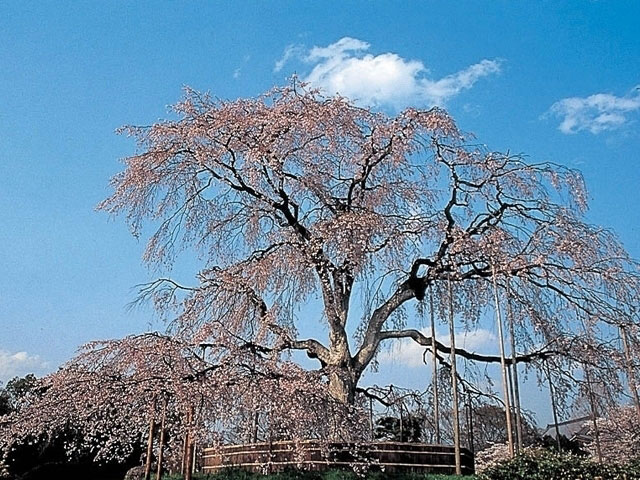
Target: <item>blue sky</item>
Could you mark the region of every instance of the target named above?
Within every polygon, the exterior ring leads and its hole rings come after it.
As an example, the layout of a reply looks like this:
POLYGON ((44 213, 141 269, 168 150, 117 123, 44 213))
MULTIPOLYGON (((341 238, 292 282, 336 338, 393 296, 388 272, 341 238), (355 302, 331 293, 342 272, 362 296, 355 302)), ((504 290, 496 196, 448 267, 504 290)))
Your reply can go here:
POLYGON ((118 159, 134 152, 132 142, 113 133, 121 124, 148 124, 167 115, 166 106, 179 100, 184 84, 226 99, 256 95, 296 74, 320 86, 391 112, 410 104, 424 108, 437 103, 448 109, 460 126, 494 149, 525 153, 531 160, 556 162, 583 170, 591 195, 590 221, 614 229, 633 256, 640 257, 640 170, 637 165, 640 137, 640 35, 637 28, 640 6, 636 1, 512 2, 503 1, 417 2, 384 1, 311 2, 275 1, 217 2, 2 2, 0 9, 0 235, 0 381, 29 371, 48 372, 70 357, 79 345, 91 339, 115 337, 157 326, 150 310, 127 311, 126 305, 135 296, 134 286, 155 276, 140 263, 144 242, 131 236, 123 222, 94 211, 95 205, 109 194, 108 179, 121 168, 118 159))

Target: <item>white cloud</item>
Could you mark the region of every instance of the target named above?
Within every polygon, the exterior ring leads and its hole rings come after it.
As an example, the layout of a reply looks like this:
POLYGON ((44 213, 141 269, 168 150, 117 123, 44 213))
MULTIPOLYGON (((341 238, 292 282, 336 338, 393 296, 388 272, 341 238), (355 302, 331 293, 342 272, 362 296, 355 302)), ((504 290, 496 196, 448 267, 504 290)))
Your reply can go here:
POLYGON ((242 64, 233 71, 232 75, 233 79, 239 79, 242 74, 243 69, 244 67, 249 61, 251 57, 250 55, 245 55, 242 60, 242 64))
POLYGON ((275 63, 273 72, 277 72, 281 71, 285 64, 290 60, 295 57, 299 57, 303 54, 304 50, 302 46, 294 44, 289 44, 285 49, 282 57, 275 63))
MULTIPOLYGON (((386 350, 382 350, 378 356, 378 361, 382 364, 401 364, 408 367, 416 367, 423 366, 423 356, 426 348, 411 339, 402 339, 394 341, 391 347, 386 350)), ((497 343, 497 338, 496 334, 489 330, 480 328, 474 331, 464 332, 457 332, 456 337, 456 347, 464 349, 471 352, 479 353, 494 354, 497 343)), ((436 332, 436 337, 439 342, 445 345, 449 346, 449 333, 448 332, 436 332)), ((426 336, 430 336, 430 332, 425 329, 420 331, 426 336)))
POLYGON ((599 93, 585 97, 571 97, 560 100, 551 106, 549 113, 563 119, 558 128, 562 133, 571 134, 586 130, 594 134, 609 130, 613 130, 620 127, 629 121, 629 115, 640 110, 640 86, 636 86, 631 93, 625 96, 619 97, 609 93, 599 93))
POLYGON ((31 355, 24 351, 12 353, 0 349, 0 380, 4 383, 16 376, 22 376, 31 373, 40 374, 44 372, 49 366, 48 362, 43 361, 38 355, 31 355))
POLYGON ((326 47, 314 47, 305 54, 303 48, 290 45, 274 68, 279 71, 287 61, 296 55, 314 66, 304 80, 330 94, 340 94, 364 106, 390 106, 399 109, 410 104, 441 105, 463 91, 470 88, 481 78, 500 72, 501 64, 499 60, 483 60, 458 72, 439 79, 433 79, 428 76, 429 71, 421 61, 406 59, 394 53, 385 53, 374 55, 365 53, 370 47, 369 43, 354 38, 346 37, 326 47))

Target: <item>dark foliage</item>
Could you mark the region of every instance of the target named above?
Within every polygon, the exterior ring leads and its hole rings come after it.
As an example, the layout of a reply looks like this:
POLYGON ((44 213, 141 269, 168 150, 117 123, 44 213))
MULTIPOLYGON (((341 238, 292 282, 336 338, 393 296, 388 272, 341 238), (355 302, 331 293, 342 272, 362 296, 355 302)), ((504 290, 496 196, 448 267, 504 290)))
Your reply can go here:
POLYGON ((602 480, 640 480, 640 464, 614 465, 600 464, 584 457, 568 453, 559 453, 544 449, 536 449, 524 453, 514 459, 503 462, 479 475, 479 480, 582 480, 598 478, 602 480))
POLYGON ((425 423, 425 418, 410 414, 401 419, 389 416, 380 418, 376 422, 376 426, 374 434, 376 439, 381 440, 416 443, 421 441, 425 423))
MULTIPOLYGON (((36 438, 30 438, 14 447, 8 454, 5 459, 10 479, 30 480, 47 479, 63 479, 68 480, 89 478, 99 480, 103 479, 122 478, 126 470, 138 462, 141 452, 136 450, 125 463, 98 464, 94 462, 91 452, 79 450, 72 455, 67 453, 68 445, 79 444, 78 434, 74 431, 73 426, 69 425, 64 431, 60 431, 53 437, 43 436, 36 438)), ((16 377, 9 381, 4 388, 0 389, 0 416, 20 410, 21 405, 29 401, 29 396, 42 394, 39 380, 32 373, 22 377, 16 377)))

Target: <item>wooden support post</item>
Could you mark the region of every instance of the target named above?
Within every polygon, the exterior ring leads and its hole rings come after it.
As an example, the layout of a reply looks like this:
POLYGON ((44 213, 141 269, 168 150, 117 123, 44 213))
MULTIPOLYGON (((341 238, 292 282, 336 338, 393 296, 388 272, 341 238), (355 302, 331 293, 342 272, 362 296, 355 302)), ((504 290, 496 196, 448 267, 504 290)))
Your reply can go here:
POLYGON ((620 330, 625 359, 626 366, 629 385, 639 421, 640 419, 640 400, 637 387, 635 374, 633 368, 633 364, 629 348, 627 336, 625 327, 620 326, 620 330))
POLYGON ((403 442, 404 434, 404 420, 403 415, 402 400, 398 403, 399 411, 399 433, 400 437, 398 441, 403 442))
POLYGON ((433 294, 431 286, 429 286, 429 291, 431 334, 432 372, 432 385, 433 395, 432 399, 433 403, 434 423, 435 431, 435 440, 437 444, 441 443, 439 412, 439 402, 438 379, 438 365, 436 339, 435 316, 433 294))
POLYGON ((153 451, 153 441, 155 426, 155 419, 153 413, 150 418, 149 425, 148 439, 147 446, 147 451, 145 463, 144 476, 144 480, 150 480, 151 476, 152 463, 153 451))
POLYGON ((598 425, 597 420, 598 416, 598 412, 592 387, 591 379, 590 374, 590 370, 588 366, 584 364, 585 377, 587 384, 588 393, 590 404, 594 431, 596 450, 598 462, 602 464, 602 456, 600 440, 600 434, 598 425))
POLYGON ((468 409, 469 421, 469 448, 473 456, 475 453, 474 431, 473 418, 473 406, 471 392, 467 392, 468 409))
POLYGON ((253 426, 252 437, 252 443, 257 443, 258 436, 259 422, 259 414, 258 409, 254 410, 253 419, 253 423, 252 428, 253 426))
POLYGON ((555 400, 554 390, 551 377, 550 370, 546 361, 544 366, 546 373, 549 385, 549 390, 552 408, 554 423, 556 434, 556 441, 558 452, 562 451, 561 450, 561 444, 559 426, 557 411, 557 408, 555 400))
POLYGON ((499 340, 503 390, 507 436, 510 457, 514 456, 513 434, 511 420, 511 409, 509 397, 508 382, 506 363, 504 341, 502 320, 498 294, 497 280, 495 266, 492 266, 492 274, 494 291, 495 311, 499 340))
POLYGON ((156 480, 161 480, 163 472, 163 458, 165 438, 165 424, 166 420, 167 400, 166 395, 163 400, 163 407, 161 420, 159 445, 157 463, 157 471, 156 480))
POLYGON ((518 375, 517 362, 517 353, 515 331, 515 324, 511 301, 509 280, 507 277, 507 303, 509 322, 509 329, 511 344, 511 368, 513 384, 513 400, 516 425, 517 448, 519 453, 524 447, 523 440, 522 417, 522 413, 520 401, 520 396, 518 375))
MULTIPOLYGON (((513 428, 514 418, 515 413, 513 405, 514 397, 514 390, 513 377, 510 363, 507 363, 506 368, 507 372, 507 376, 509 391, 510 398, 512 426, 513 428)), ((517 439, 517 435, 514 433, 515 438, 514 439, 514 450, 516 456, 519 452, 519 448, 517 439)))
POLYGON ((191 467, 192 474, 195 473, 196 469, 197 453, 197 445, 194 437, 192 444, 192 469, 191 467))
POLYGON ((193 448, 192 429, 194 410, 193 405, 189 409, 187 419, 187 426, 185 436, 185 449, 183 453, 183 460, 184 480, 192 480, 193 464, 193 448))
POLYGON ((457 475, 462 475, 461 459, 459 409, 456 361, 455 330, 453 306, 453 296, 450 273, 448 278, 449 322, 450 344, 451 379, 452 383, 453 431, 454 450, 455 460, 455 471, 457 475))
POLYGON ((373 441, 375 437, 374 421, 373 408, 373 398, 369 397, 369 421, 370 433, 371 441, 373 441))

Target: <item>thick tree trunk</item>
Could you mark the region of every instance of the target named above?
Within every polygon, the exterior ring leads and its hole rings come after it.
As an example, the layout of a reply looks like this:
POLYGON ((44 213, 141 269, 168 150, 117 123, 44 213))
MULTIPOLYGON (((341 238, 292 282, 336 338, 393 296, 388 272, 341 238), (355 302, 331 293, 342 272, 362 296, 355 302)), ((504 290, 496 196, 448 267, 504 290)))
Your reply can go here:
POLYGON ((329 375, 329 391, 333 398, 344 403, 352 405, 355 401, 356 388, 359 379, 359 375, 356 375, 349 367, 338 367, 334 367, 329 375))
POLYGON ((327 370, 329 374, 329 391, 333 397, 337 400, 347 404, 352 405, 355 401, 356 388, 362 371, 354 367, 354 360, 351 354, 347 335, 342 325, 345 320, 335 321, 329 336, 329 354, 327 370))

